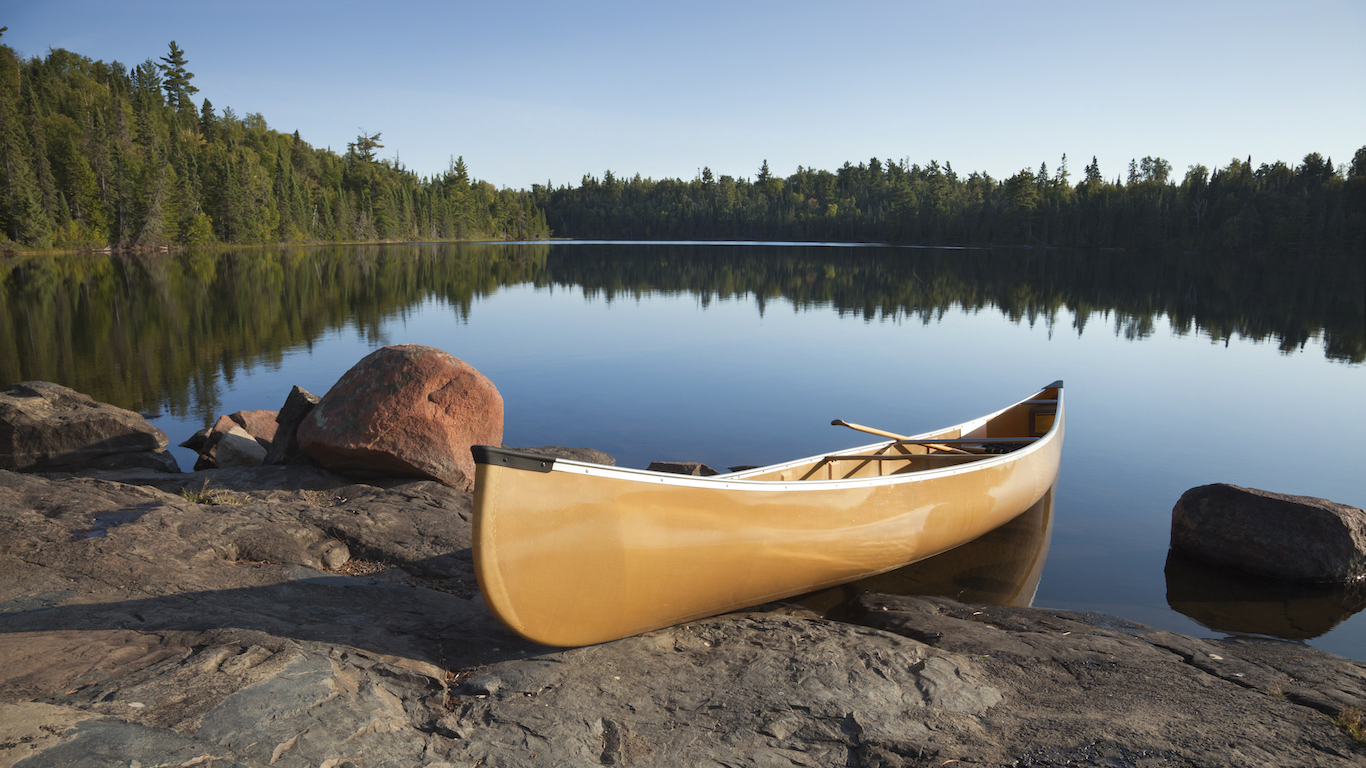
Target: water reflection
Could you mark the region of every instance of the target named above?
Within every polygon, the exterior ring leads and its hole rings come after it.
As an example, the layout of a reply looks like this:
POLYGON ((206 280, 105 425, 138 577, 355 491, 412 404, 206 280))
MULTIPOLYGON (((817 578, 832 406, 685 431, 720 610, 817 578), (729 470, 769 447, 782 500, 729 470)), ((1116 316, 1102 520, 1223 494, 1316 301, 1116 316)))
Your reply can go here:
POLYGON ((196 415, 208 424, 215 417, 224 387, 251 365, 278 365, 287 351, 310 347, 328 332, 352 326, 367 340, 378 340, 383 323, 433 301, 448 305, 457 319, 468 319, 473 301, 509 285, 561 286, 609 301, 655 293, 694 294, 703 305, 720 298, 752 298, 762 312, 777 300, 794 307, 830 307, 842 315, 936 323, 947 311, 995 309, 1014 323, 1044 324, 1050 332, 1081 334, 1096 319, 1120 337, 1136 341, 1152 335, 1164 316, 1177 333, 1273 340, 1288 354, 1321 337, 1328 358, 1351 363, 1366 362, 1366 272, 1360 259, 1221 258, 1173 254, 1124 254, 1052 251, 835 248, 813 246, 578 244, 412 244, 278 248, 148 255, 63 255, 0 259, 0 385, 34 379, 61 383, 116 405, 153 414, 196 415))
POLYGON ((1036 503, 1016 518, 974 540, 949 551, 890 572, 798 597, 787 601, 829 618, 840 618, 852 599, 863 593, 946 596, 967 603, 1024 607, 1032 604, 1047 557, 1052 530, 1055 485, 1036 503))
POLYGON ((1322 636, 1346 619, 1366 608, 1366 583, 1317 584, 1286 581, 1244 573, 1231 568, 1209 564, 1174 551, 1169 553, 1166 563, 1167 600, 1170 607, 1212 630, 1234 634, 1262 635, 1291 640, 1306 640, 1322 636))

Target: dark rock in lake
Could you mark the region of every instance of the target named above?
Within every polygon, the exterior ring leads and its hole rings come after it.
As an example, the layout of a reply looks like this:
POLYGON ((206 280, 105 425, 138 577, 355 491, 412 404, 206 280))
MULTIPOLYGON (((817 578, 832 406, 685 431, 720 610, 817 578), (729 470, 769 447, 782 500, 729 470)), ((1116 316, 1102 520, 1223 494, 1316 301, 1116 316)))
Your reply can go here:
POLYGON ((718 471, 700 462, 687 462, 653 461, 646 469, 650 471, 667 472, 695 476, 710 476, 720 474, 718 471))
POLYGON ((297 437, 298 426, 320 401, 320 397, 302 388, 295 385, 275 418, 277 426, 271 445, 263 461, 265 465, 316 464, 316 462, 299 448, 297 437))
POLYGON ((0 390, 0 468, 33 472, 72 472, 90 469, 149 468, 167 472, 180 472, 175 460, 165 449, 169 443, 167 436, 137 413, 93 400, 89 396, 50 382, 22 382, 0 390))
POLYGON ((1348 581, 1366 578, 1366 511, 1315 497, 1289 495, 1225 484, 1214 484, 1193 488, 1184 493, 1173 509, 1171 548, 1197 558, 1279 578, 1303 581, 1348 581))
POLYGON ((330 469, 368 475, 427 477, 461 490, 471 490, 475 476, 471 445, 501 445, 503 426, 503 401, 494 385, 470 365, 440 350, 418 345, 401 345, 382 348, 362 359, 339 380, 300 424, 297 435, 301 449, 330 469))
POLYGON ((180 443, 180 446, 194 451, 198 454, 204 453, 207 442, 213 431, 212 427, 206 427, 180 443))
POLYGON ((539 455, 611 466, 615 466, 615 458, 606 453, 595 449, 585 448, 577 448, 558 446, 540 446, 536 447, 511 448, 515 450, 539 455))

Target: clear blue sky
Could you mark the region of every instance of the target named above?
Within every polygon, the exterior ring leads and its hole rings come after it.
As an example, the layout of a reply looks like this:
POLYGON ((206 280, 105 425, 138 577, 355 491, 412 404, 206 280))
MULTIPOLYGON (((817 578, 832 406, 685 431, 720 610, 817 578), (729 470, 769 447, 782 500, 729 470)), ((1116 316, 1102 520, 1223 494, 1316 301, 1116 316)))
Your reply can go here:
POLYGON ((1108 179, 1125 173, 1130 159, 1154 154, 1170 161, 1178 180, 1191 163, 1222 167, 1233 157, 1295 163, 1314 150, 1344 164, 1366 141, 1366 8, 1362 0, 1279 2, 1026 3, 1022 2, 490 2, 334 3, 0 0, 3 43, 30 57, 56 47, 130 66, 165 55, 171 39, 185 50, 200 98, 243 115, 259 111, 272 127, 340 152, 362 130, 384 134, 381 153, 425 175, 441 172, 454 155, 463 155, 473 175, 501 186, 578 183, 584 173, 693 178, 704 165, 719 175, 753 176, 766 158, 774 174, 789 175, 800 165, 828 169, 870 158, 949 161, 958 172, 985 171, 1000 179, 1046 161, 1051 172, 1065 152, 1074 182, 1094 154, 1108 179))

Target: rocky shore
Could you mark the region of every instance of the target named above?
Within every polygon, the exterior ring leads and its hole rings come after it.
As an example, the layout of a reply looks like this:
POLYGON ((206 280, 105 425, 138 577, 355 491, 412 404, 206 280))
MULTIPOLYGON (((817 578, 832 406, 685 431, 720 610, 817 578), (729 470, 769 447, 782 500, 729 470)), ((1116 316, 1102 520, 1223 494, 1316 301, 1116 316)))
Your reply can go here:
POLYGON ((142 468, 41 474, 0 471, 0 766, 270 766, 295 767, 615 765, 1104 766, 1342 766, 1366 764, 1366 750, 1336 721, 1366 701, 1366 666, 1297 644, 1242 639, 1202 640, 1140 626, 1113 616, 1038 609, 963 605, 946 599, 864 594, 843 623, 817 618, 794 605, 770 605, 591 647, 557 650, 528 644, 506 631, 484 608, 472 573, 469 494, 429 480, 372 478, 362 482, 312 466, 266 466, 171 474, 142 468))
MULTIPOLYGON (((832 598, 771 604, 590 647, 563 649, 536 646, 508 632, 481 601, 471 553, 472 444, 501 444, 503 403, 494 386, 467 365, 439 350, 403 345, 368 355, 321 399, 296 387, 280 410, 228 414, 186 443, 200 456, 194 472, 181 474, 166 450, 169 438, 137 415, 53 384, 26 381, 0 393, 0 768, 203 766, 207 768, 379 768, 572 765, 717 766, 1341 766, 1366 764, 1360 717, 1366 698, 1366 665, 1289 642, 1195 639, 1099 614, 962 604, 951 600, 864 592, 824 619, 807 608, 832 598)), ((1321 573, 1360 573, 1366 534, 1360 510, 1211 485, 1183 497, 1174 529, 1197 531, 1211 519, 1237 512, 1279 521, 1308 519, 1338 535, 1311 541, 1321 573), (1252 492, 1257 503, 1226 503, 1252 492)), ((1280 564, 1292 535, 1238 520, 1233 528, 1280 564)), ((589 448, 541 447, 522 450, 604 464, 613 459, 589 448)), ((1178 539, 1209 547, 1212 535, 1198 532, 1178 539)), ((671 471, 711 474, 703 465, 679 464, 671 471)))

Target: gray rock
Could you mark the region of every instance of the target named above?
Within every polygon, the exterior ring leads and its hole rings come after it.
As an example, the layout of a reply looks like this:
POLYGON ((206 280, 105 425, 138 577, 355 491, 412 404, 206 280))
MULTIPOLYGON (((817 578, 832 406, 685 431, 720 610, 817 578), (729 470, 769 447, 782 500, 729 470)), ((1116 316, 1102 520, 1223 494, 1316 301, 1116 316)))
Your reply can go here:
POLYGON ((214 456, 217 467, 221 468, 261 466, 268 451, 253 436, 240 426, 234 425, 218 441, 214 456))
POLYGON ((244 410, 219 416, 212 426, 194 435, 180 445, 194 449, 199 454, 194 465, 194 471, 221 467, 244 466, 260 466, 267 452, 271 448, 278 426, 276 420, 278 412, 262 410, 244 410), (226 451, 226 455, 220 458, 220 445, 230 434, 238 438, 226 451), (258 443, 259 450, 240 441, 244 436, 258 443))
POLYGON ((11 385, 0 392, 0 468, 24 471, 75 471, 83 469, 115 469, 129 467, 163 468, 167 471, 178 471, 174 461, 164 450, 169 443, 167 436, 137 413, 93 400, 88 396, 51 382, 24 382, 11 385))
POLYGON ((1288 495, 1224 484, 1214 484, 1193 488, 1184 493, 1173 509, 1171 548, 1208 561, 1290 580, 1313 581, 1348 581, 1366 578, 1366 512, 1357 508, 1314 497, 1288 495))
POLYGON ((296 433, 299 425, 320 401, 320 397, 296 385, 292 388, 276 418, 278 426, 269 450, 262 462, 267 465, 296 464, 305 464, 316 465, 315 461, 300 449, 296 433))
POLYGON ((213 432, 212 427, 206 427, 180 443, 180 447, 184 447, 199 453, 205 453, 207 443, 213 432))
POLYGON ((652 461, 646 469, 650 471, 667 472, 695 476, 710 476, 720 474, 718 471, 700 462, 686 462, 652 461))
POLYGON ((539 446, 535 447, 512 448, 515 450, 540 455, 611 466, 615 466, 615 458, 606 453, 592 448, 577 448, 558 446, 539 446))

